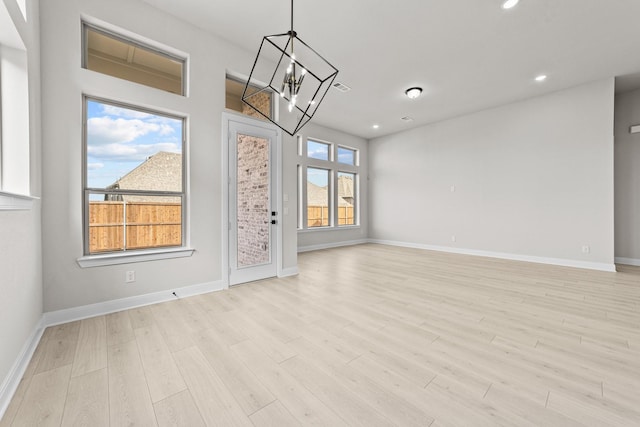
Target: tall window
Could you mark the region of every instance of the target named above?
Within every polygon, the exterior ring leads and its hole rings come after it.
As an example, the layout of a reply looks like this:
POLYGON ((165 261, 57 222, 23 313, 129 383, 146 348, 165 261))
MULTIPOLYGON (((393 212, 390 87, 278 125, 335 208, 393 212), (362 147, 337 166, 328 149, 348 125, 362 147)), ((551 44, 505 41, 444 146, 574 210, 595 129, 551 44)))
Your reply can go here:
POLYGON ((185 119, 135 107, 122 105, 87 97, 84 102, 85 122, 84 149, 84 201, 85 255, 109 252, 184 246, 185 192, 184 141, 185 119))
POLYGON ((357 150, 328 142, 309 139, 303 143, 299 141, 300 146, 299 150, 300 162, 298 177, 298 185, 301 200, 299 216, 301 220, 298 229, 319 229, 331 227, 353 226, 358 225, 358 177, 359 167, 357 150))

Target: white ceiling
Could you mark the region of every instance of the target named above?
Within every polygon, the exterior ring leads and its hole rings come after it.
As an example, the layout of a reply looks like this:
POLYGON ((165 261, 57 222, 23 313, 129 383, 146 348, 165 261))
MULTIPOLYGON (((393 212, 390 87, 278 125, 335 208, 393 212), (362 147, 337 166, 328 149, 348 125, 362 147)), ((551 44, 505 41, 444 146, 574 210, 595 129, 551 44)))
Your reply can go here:
MULTIPOLYGON (((371 138, 612 76, 630 76, 619 81, 620 87, 627 90, 635 87, 640 81, 634 74, 640 73, 640 0, 523 0, 512 10, 502 10, 502 0, 295 0, 294 27, 299 37, 316 50, 340 70, 337 80, 353 88, 348 94, 331 89, 314 118, 315 122, 367 138, 371 138), (411 100, 405 97, 404 90, 412 86, 422 86, 425 91, 419 99, 411 100), (545 73, 549 76, 545 83, 535 83, 534 76, 545 73), (408 123, 400 119, 408 115, 415 120, 408 123), (372 128, 372 124, 380 124, 378 131, 372 128)), ((288 31, 290 0, 144 0, 153 5, 256 53, 263 36, 288 31)), ((247 70, 234 70, 249 74, 252 63, 247 63, 247 70)))

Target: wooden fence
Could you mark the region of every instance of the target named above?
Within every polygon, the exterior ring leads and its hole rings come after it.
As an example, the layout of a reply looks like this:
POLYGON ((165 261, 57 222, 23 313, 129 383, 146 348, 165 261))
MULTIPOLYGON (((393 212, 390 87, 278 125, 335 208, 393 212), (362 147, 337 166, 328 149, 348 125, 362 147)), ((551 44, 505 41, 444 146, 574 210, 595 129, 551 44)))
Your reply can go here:
MULTIPOLYGON (((181 203, 102 201, 94 202, 89 203, 89 247, 90 253, 95 253, 170 246, 181 246, 182 240, 181 203)), ((308 206, 308 227, 329 226, 329 211, 327 206, 308 206)), ((338 206, 338 225, 355 225, 354 210, 353 206, 338 206)))
POLYGON ((154 248, 172 246, 181 246, 182 240, 181 203, 176 203, 106 201, 102 202, 89 202, 89 247, 90 253, 95 253, 133 249, 154 248))
MULTIPOLYGON (((327 206, 308 206, 307 213, 307 227, 314 227, 329 226, 329 210, 327 206)), ((338 225, 355 225, 354 210, 353 206, 338 206, 338 225)))

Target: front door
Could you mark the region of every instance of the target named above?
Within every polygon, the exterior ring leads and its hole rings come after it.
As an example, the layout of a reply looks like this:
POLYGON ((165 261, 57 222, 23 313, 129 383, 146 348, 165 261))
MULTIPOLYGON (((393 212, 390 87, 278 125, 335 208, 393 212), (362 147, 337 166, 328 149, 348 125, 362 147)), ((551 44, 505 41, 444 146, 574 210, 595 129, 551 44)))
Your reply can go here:
POLYGON ((230 118, 228 123, 229 159, 229 283, 232 285, 277 276, 277 260, 276 233, 279 218, 276 207, 277 193, 277 154, 278 133, 271 125, 255 121, 230 118))

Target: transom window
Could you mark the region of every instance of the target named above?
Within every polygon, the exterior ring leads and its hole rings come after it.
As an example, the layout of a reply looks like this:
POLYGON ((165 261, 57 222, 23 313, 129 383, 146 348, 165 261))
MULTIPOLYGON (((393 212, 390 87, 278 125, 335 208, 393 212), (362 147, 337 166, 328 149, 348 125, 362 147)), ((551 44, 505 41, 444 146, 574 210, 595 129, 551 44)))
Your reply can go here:
POLYGON ((85 23, 83 23, 83 68, 136 83, 182 95, 185 95, 185 59, 112 33, 85 23))
POLYGON ((331 145, 327 143, 320 142, 311 140, 307 140, 307 157, 315 159, 328 161, 331 159, 330 152, 331 145))
POLYGON ((258 107, 258 111, 242 101, 242 96, 246 85, 246 81, 227 75, 225 81, 225 108, 236 111, 249 116, 263 120, 274 118, 273 109, 274 110, 272 92, 265 90, 260 92, 259 88, 253 85, 249 85, 248 92, 256 94, 252 97, 254 105, 258 107))
POLYGON ((84 102, 85 122, 84 147, 84 201, 85 255, 111 252, 184 246, 185 186, 184 148, 185 119, 136 107, 86 97, 84 102))
POLYGON ((328 142, 309 139, 303 143, 299 139, 299 151, 300 161, 298 177, 299 204, 299 229, 321 229, 326 228, 358 225, 358 176, 359 171, 358 158, 358 150, 328 142))

